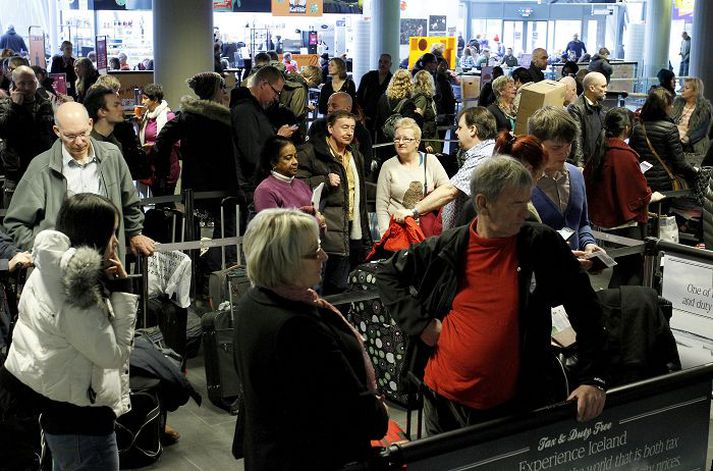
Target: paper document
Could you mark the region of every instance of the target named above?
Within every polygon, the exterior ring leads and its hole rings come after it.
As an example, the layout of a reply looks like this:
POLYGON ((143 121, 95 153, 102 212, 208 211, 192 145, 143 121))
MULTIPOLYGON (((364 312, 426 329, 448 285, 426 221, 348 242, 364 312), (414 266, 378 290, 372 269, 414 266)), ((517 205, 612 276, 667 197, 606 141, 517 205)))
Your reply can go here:
POLYGON ((615 260, 605 253, 600 251, 596 251, 585 255, 584 258, 593 261, 592 271, 598 271, 615 266, 617 263, 615 260))
POLYGON ((314 188, 311 199, 312 204, 315 209, 318 210, 320 209, 321 197, 324 186, 324 182, 323 182, 318 185, 318 186, 314 188))
POLYGON ((644 173, 645 173, 653 167, 653 163, 652 165, 651 163, 646 161, 642 161, 641 163, 640 161, 640 168, 643 174, 644 173))

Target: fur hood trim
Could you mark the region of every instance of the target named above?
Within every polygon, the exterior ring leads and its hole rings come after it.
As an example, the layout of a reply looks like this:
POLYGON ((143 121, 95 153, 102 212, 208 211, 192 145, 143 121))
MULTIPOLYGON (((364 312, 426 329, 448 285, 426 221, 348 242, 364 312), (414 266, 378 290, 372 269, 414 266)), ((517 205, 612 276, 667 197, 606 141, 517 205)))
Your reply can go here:
POLYGON ((85 309, 93 305, 102 304, 102 285, 100 281, 102 273, 102 262, 101 255, 94 249, 87 247, 78 248, 71 248, 63 254, 60 265, 65 274, 64 283, 66 298, 68 303, 85 309))
POLYGON ((231 116, 229 108, 223 105, 213 101, 197 99, 189 96, 184 96, 181 100, 181 110, 184 112, 197 114, 203 116, 208 119, 218 121, 231 127, 231 116))

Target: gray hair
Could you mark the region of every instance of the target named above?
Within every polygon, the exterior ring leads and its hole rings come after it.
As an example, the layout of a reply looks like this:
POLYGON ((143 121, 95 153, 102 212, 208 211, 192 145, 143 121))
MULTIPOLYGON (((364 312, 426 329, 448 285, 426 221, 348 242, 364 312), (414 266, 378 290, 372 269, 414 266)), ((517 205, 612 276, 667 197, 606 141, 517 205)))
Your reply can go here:
POLYGON ((404 129, 408 129, 412 130, 416 139, 420 140, 422 136, 422 132, 420 127, 418 125, 415 120, 411 118, 406 117, 398 120, 395 125, 394 131, 402 128, 404 129))
POLYGON ((517 189, 531 187, 533 184, 533 179, 530 173, 523 164, 511 157, 507 156, 500 156, 487 159, 477 166, 471 175, 470 188, 471 196, 478 212, 480 210, 475 202, 476 195, 481 194, 490 202, 496 201, 500 196, 503 190, 516 188, 517 189))
POLYGON ((503 91, 510 82, 514 85, 514 80, 510 77, 503 75, 496 78, 492 83, 492 89, 496 99, 499 99, 503 91))
POLYGON ((311 245, 319 236, 319 229, 314 217, 295 209, 272 208, 260 211, 249 224, 244 235, 244 248, 247 260, 246 269, 248 277, 253 285, 269 288, 293 284, 300 276, 300 272, 302 268, 301 257, 315 248, 311 245))
POLYGON ((532 134, 541 141, 549 140, 560 141, 570 143, 574 141, 578 133, 578 124, 570 114, 561 107, 546 106, 537 110, 528 120, 528 134, 532 134))

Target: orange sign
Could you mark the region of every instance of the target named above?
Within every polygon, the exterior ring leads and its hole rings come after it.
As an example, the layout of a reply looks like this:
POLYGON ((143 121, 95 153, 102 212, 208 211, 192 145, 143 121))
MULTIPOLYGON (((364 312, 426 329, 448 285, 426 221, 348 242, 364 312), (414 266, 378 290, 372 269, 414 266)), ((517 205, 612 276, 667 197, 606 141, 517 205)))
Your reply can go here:
POLYGON ((273 16, 322 16, 323 12, 323 0, 272 0, 272 7, 271 11, 273 16))

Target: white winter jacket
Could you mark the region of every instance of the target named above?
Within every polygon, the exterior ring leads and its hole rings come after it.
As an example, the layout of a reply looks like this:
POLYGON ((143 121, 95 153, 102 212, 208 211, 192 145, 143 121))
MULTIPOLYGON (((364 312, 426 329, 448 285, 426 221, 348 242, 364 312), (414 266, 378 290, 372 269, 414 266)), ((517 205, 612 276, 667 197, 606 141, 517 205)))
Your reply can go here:
POLYGON ((38 393, 53 400, 67 402, 79 406, 107 406, 112 408, 117 417, 130 410, 128 369, 133 340, 138 300, 136 295, 120 292, 112 293, 109 299, 102 297, 101 272, 101 256, 94 250, 88 248, 70 249, 70 242, 65 234, 52 230, 44 230, 36 236, 32 254, 36 269, 32 271, 23 289, 19 306, 19 318, 13 332, 12 343, 5 366, 15 377, 38 393))

